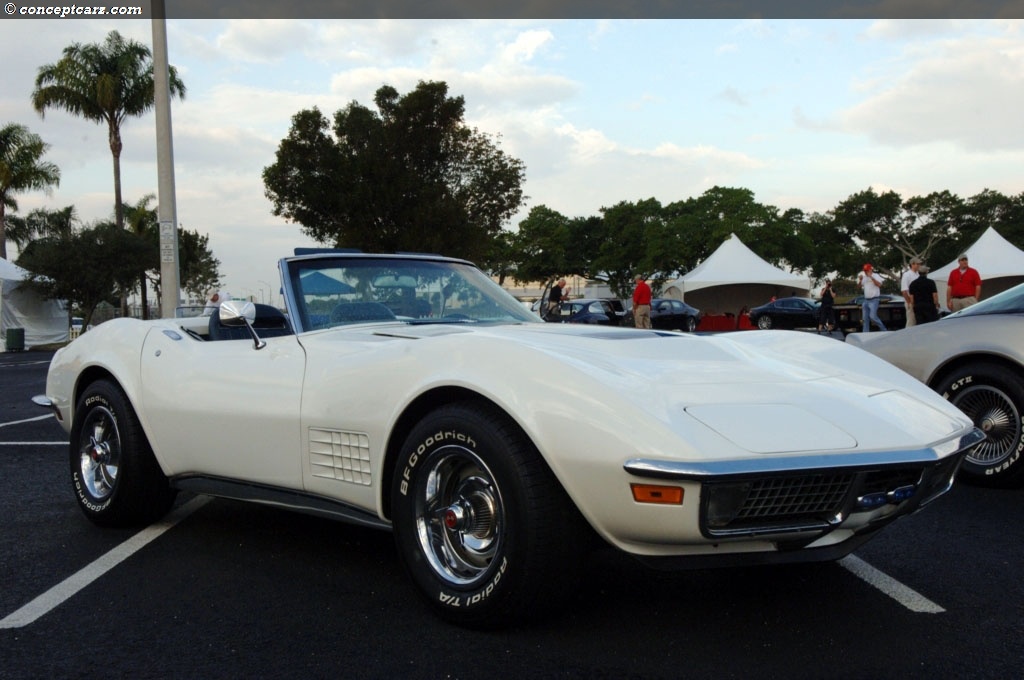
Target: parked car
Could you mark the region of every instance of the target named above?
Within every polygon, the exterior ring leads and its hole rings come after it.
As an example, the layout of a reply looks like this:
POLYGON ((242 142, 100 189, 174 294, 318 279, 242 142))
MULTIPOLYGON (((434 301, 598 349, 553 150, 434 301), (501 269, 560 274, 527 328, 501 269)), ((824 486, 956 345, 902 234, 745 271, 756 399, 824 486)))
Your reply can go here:
POLYGON ((762 330, 778 329, 817 328, 819 320, 819 303, 813 299, 800 297, 787 297, 775 300, 750 310, 749 315, 751 324, 762 330))
MULTIPOLYGON (((846 302, 834 305, 834 312, 838 328, 845 335, 863 330, 863 318, 862 307, 864 300, 864 295, 857 296, 846 302)), ((898 330, 904 328, 906 324, 906 315, 905 302, 901 295, 881 294, 878 312, 879 317, 889 330, 898 330)))
POLYGON ((579 299, 562 302, 559 314, 549 316, 547 320, 554 322, 575 323, 605 325, 620 325, 621 319, 609 301, 600 299, 579 299))
POLYGON ((651 324, 653 328, 668 330, 681 330, 687 332, 695 332, 700 320, 700 311, 684 302, 674 299, 664 298, 652 299, 651 310, 651 324))
POLYGON ((961 474, 967 479, 978 484, 999 487, 1024 487, 1024 303, 1024 285, 1006 291, 932 323, 914 326, 895 332, 848 335, 847 342, 887 360, 934 389, 968 415, 987 435, 985 442, 970 453, 964 461, 961 474))
POLYGON ((130 526, 156 521, 169 510, 179 490, 262 503, 393 531, 399 556, 416 588, 439 616, 463 626, 495 627, 555 609, 579 582, 577 572, 597 540, 663 568, 839 559, 899 517, 914 512, 948 490, 963 454, 982 437, 968 417, 909 375, 850 345, 808 334, 756 333, 704 336, 577 324, 544 324, 476 267, 462 260, 423 255, 377 255, 325 250, 284 258, 278 263, 290 322, 276 308, 226 300, 212 317, 107 321, 54 354, 40 404, 49 406, 69 436, 70 485, 82 513, 99 526, 130 526))

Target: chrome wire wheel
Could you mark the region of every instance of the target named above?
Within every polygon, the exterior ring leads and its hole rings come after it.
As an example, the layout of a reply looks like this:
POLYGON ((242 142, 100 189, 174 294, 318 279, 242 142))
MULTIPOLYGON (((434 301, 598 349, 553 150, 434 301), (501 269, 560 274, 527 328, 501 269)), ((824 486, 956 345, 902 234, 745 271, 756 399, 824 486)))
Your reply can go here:
POLYGON ((985 432, 988 437, 967 456, 966 461, 984 466, 991 466, 1005 459, 1017 450, 1022 434, 1021 416, 1012 399, 1006 393, 994 386, 983 384, 966 388, 953 399, 952 403, 972 419, 976 426, 985 432))
POLYGON ((79 446, 79 466, 82 482, 90 496, 97 502, 105 501, 115 491, 122 453, 121 442, 116 420, 112 412, 107 407, 95 407, 90 410, 83 425, 79 446))
POLYGON ((429 465, 415 491, 414 507, 417 537, 423 554, 436 574, 450 584, 463 586, 472 584, 483 577, 502 546, 502 533, 505 517, 501 496, 493 475, 484 462, 470 450, 455 445, 438 450, 429 460, 429 465))

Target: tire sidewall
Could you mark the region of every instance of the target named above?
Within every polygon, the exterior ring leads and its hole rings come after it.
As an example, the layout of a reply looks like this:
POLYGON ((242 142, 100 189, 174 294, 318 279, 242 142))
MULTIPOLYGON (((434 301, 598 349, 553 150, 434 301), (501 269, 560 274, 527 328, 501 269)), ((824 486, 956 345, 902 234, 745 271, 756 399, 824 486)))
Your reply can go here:
POLYGON ((524 526, 525 519, 519 509, 523 506, 518 474, 507 456, 502 453, 508 444, 471 419, 452 417, 451 412, 440 412, 428 417, 414 429, 404 446, 398 461, 392 491, 392 517, 396 543, 409 573, 421 594, 444 618, 463 623, 478 623, 493 612, 506 609, 506 604, 516 591, 519 578, 519 537, 514 528, 524 526), (436 573, 423 553, 417 536, 415 512, 415 493, 417 476, 424 473, 438 457, 444 455, 450 446, 460 446, 475 454, 488 468, 499 491, 505 519, 502 523, 499 551, 485 571, 472 584, 462 585, 450 583, 436 573))
POLYGON ((78 503, 84 513, 94 519, 102 517, 114 506, 121 490, 122 468, 124 463, 123 412, 121 406, 110 393, 105 384, 97 384, 87 390, 82 396, 76 409, 69 447, 69 459, 73 489, 78 503), (109 495, 104 500, 98 500, 91 494, 82 478, 81 464, 82 428, 87 417, 97 408, 104 408, 111 414, 117 434, 118 444, 121 449, 118 476, 109 495))
POLYGON ((1017 411, 1018 425, 1022 427, 1022 435, 1018 440, 1014 449, 1005 459, 990 465, 984 465, 965 459, 961 467, 962 472, 971 480, 985 484, 1000 485, 1002 480, 1019 479, 1024 475, 1024 463, 1021 458, 1024 453, 1024 389, 1016 383, 1009 372, 986 364, 979 364, 958 370, 943 381, 937 391, 946 399, 954 404, 958 397, 968 389, 980 386, 990 386, 1003 392, 1013 401, 1017 411))

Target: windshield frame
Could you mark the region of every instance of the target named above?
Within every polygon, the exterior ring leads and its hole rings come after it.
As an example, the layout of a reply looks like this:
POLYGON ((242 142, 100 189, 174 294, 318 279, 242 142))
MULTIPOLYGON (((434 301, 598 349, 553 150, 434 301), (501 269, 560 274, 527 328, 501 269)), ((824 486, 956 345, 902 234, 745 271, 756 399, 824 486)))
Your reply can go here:
POLYGON ((281 259, 279 265, 285 298, 293 325, 297 333, 351 325, 380 324, 485 323, 492 324, 543 323, 514 297, 469 261, 440 256, 393 254, 331 253, 299 256, 281 259))

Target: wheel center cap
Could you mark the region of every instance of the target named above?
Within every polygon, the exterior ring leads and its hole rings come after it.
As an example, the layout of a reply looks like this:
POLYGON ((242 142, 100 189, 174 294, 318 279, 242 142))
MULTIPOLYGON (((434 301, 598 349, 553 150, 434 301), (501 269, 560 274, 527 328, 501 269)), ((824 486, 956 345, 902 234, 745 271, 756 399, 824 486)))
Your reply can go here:
POLYGON ((465 511, 460 505, 452 505, 444 512, 443 519, 445 526, 451 530, 461 529, 465 522, 465 511))

